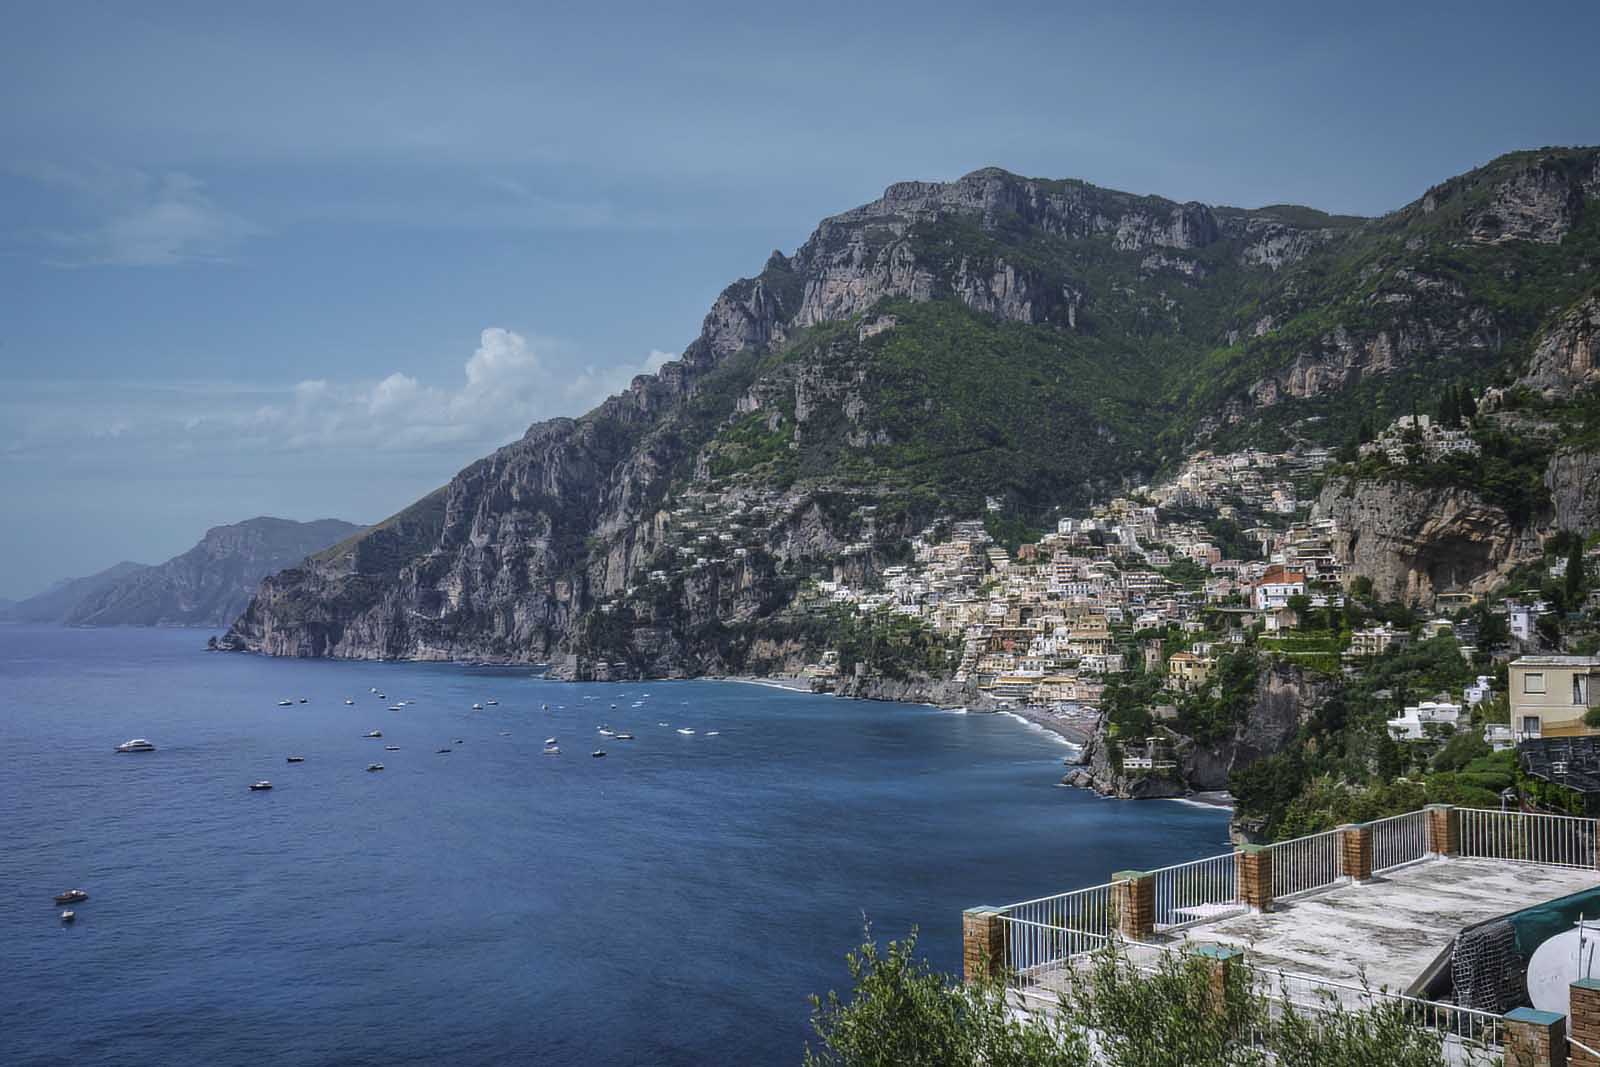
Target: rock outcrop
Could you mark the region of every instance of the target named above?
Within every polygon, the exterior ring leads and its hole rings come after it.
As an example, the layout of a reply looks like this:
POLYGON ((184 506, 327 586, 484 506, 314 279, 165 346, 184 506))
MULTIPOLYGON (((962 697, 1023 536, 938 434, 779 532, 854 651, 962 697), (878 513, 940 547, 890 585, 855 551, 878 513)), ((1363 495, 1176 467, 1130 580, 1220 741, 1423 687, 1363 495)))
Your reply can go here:
POLYGON ((1517 563, 1540 554, 1537 532, 1515 525, 1502 509, 1489 504, 1468 489, 1457 487, 1422 488, 1399 480, 1357 481, 1336 478, 1329 481, 1314 504, 1313 517, 1333 519, 1339 531, 1333 548, 1350 576, 1369 577, 1376 597, 1430 606, 1438 593, 1450 591, 1486 592, 1517 563))
POLYGON ((1521 379, 1522 383, 1550 398, 1564 397, 1575 391, 1590 388, 1600 383, 1600 293, 1593 293, 1564 312, 1544 335, 1533 352, 1528 370, 1521 379))

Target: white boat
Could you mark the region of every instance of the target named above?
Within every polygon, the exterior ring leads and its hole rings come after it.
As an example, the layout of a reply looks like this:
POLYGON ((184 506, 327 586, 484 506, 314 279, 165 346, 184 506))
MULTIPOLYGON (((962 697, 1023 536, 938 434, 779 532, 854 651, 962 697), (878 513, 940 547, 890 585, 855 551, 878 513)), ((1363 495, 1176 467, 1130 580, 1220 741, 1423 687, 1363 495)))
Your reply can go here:
POLYGON ((556 755, 560 754, 560 747, 555 745, 549 745, 544 750, 544 754, 549 755, 556 755))
POLYGON ((115 751, 119 753, 144 752, 155 751, 155 746, 146 739, 136 737, 116 746, 115 751))
POLYGON ((404 703, 399 703, 401 704, 391 705, 388 710, 393 711, 400 711, 404 709, 405 705, 404 703))
POLYGON ((60 920, 65 923, 70 923, 74 921, 76 916, 75 911, 69 909, 61 911, 60 915, 60 920))
POLYGON ((669 727, 670 723, 666 721, 658 721, 658 726, 663 727, 669 727))
POLYGON ((598 728, 597 732, 603 736, 613 736, 615 731, 603 726, 598 728))
POLYGON ((490 699, 486 701, 486 705, 492 706, 496 706, 498 703, 498 701, 494 699, 490 699))
POLYGON ((280 707, 292 706, 293 702, 289 700, 281 700, 277 702, 280 707))
POLYGON ((499 736, 506 737, 510 736, 510 731, 500 731, 499 736))
POLYGON ((252 791, 267 791, 272 789, 272 783, 267 780, 261 780, 251 784, 248 788, 252 791))
POLYGON ((474 703, 472 706, 472 710, 483 710, 483 705, 480 703, 474 703))
POLYGON ((369 692, 373 693, 377 693, 378 691, 376 687, 369 687, 369 692))
POLYGON ((386 751, 399 751, 399 746, 395 745, 384 745, 386 751))
POLYGON ((602 758, 606 756, 605 750, 596 750, 590 754, 595 758, 602 758))
POLYGON ((370 763, 366 769, 368 772, 381 771, 385 769, 383 763, 370 763))
POLYGON ((691 728, 678 728, 676 732, 682 735, 692 735, 696 732, 691 728))
POLYGON ((344 700, 344 705, 352 705, 355 703, 353 699, 348 698, 344 700))
POLYGON ((557 745, 557 738, 553 737, 548 737, 550 738, 545 739, 544 744, 548 747, 557 745))
POLYGON ((304 762, 305 757, 301 755, 290 755, 286 757, 286 763, 300 763, 304 762))
POLYGON ((621 732, 614 735, 616 740, 634 740, 634 735, 627 732, 621 732))
POLYGON ((307 698, 301 697, 303 698, 299 698, 299 703, 304 704, 308 702, 307 698))
POLYGON ((368 739, 382 738, 383 735, 381 730, 373 730, 364 735, 368 739))
POLYGON ((544 703, 541 710, 548 711, 549 709, 549 703, 544 703))
POLYGON ((719 736, 720 731, 712 730, 714 731, 708 731, 705 736, 719 736))

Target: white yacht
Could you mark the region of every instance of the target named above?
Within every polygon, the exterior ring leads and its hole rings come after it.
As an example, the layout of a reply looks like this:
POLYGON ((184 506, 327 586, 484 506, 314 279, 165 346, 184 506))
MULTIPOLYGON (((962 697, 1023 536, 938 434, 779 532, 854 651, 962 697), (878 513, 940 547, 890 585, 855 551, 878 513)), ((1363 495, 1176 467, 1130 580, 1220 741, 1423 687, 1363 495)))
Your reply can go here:
POLYGON ((285 699, 277 702, 278 706, 282 707, 293 706, 293 702, 289 700, 285 699))
POLYGON ((272 783, 267 780, 261 780, 250 784, 249 789, 252 791, 268 791, 272 789, 272 783))
POLYGON ((352 705, 355 703, 353 699, 348 698, 344 700, 344 705, 352 705))
POLYGON ((382 738, 383 735, 381 730, 373 730, 364 735, 367 738, 371 739, 382 738))
POLYGON ((552 747, 557 745, 557 738, 553 737, 550 737, 545 739, 544 743, 546 747, 552 747))
POLYGON ((483 704, 479 703, 474 703, 472 706, 472 710, 483 710, 483 704))
POLYGON ((678 728, 676 732, 682 735, 693 735, 696 731, 691 728, 678 728))
POLYGON ((144 752, 155 751, 155 747, 152 743, 145 739, 136 738, 117 745, 115 751, 119 753, 144 752))
POLYGON ((494 699, 490 699, 485 702, 489 706, 496 706, 498 703, 498 701, 494 699))

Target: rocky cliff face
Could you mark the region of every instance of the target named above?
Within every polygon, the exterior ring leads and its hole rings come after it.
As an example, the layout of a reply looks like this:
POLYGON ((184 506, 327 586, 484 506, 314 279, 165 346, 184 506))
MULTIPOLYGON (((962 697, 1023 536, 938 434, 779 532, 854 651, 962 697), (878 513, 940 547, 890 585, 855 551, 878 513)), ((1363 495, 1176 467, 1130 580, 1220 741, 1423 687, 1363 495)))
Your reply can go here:
POLYGON ((1540 555, 1537 531, 1516 526, 1501 509, 1488 504, 1470 490, 1456 487, 1420 488, 1401 481, 1354 481, 1331 478, 1314 505, 1313 518, 1333 518, 1339 530, 1334 549, 1350 574, 1370 577, 1376 597, 1430 606, 1438 593, 1452 591, 1486 592, 1517 563, 1540 555))
POLYGON ((1521 382, 1550 398, 1563 397, 1574 391, 1593 387, 1600 382, 1600 292, 1589 295, 1562 314, 1542 338, 1535 349, 1528 369, 1521 382))
POLYGON ((1317 679, 1292 664, 1278 662, 1265 667, 1258 677, 1253 699, 1228 737, 1202 744, 1174 730, 1161 730, 1171 745, 1177 772, 1172 774, 1124 773, 1116 770, 1111 759, 1111 746, 1102 724, 1084 747, 1081 765, 1062 778, 1065 783, 1123 799, 1159 799, 1227 789, 1230 775, 1235 771, 1286 749, 1331 692, 1333 683, 1317 679))
POLYGON ((79 600, 65 619, 73 625, 219 626, 228 624, 247 606, 261 579, 359 532, 363 527, 338 520, 303 522, 263 517, 210 529, 195 547, 161 565, 139 569, 79 600))
MULTIPOLYGON (((1574 289, 1574 264, 1600 246, 1589 182, 1600 152, 1577 150, 1506 157, 1381 220, 1346 219, 1291 206, 1246 211, 1130 195, 1079 182, 1026 179, 989 167, 950 183, 902 182, 871 203, 825 220, 793 256, 774 253, 760 274, 725 289, 684 355, 582 417, 544 422, 386 523, 265 581, 226 639, 228 646, 285 655, 549 660, 570 677, 735 670, 761 649, 796 643, 796 623, 769 629, 805 577, 841 568, 866 576, 933 515, 973 509, 995 492, 1025 511, 1081 502, 1148 477, 1160 460, 1212 430, 1299 404, 1360 403, 1365 382, 1391 380, 1390 403, 1406 402, 1437 361, 1484 368, 1531 337, 1527 293, 1574 289), (1505 273, 1517 247, 1554 242, 1560 253, 1505 273), (1476 240, 1493 206, 1505 239, 1476 240)), ((1409 563, 1405 583, 1455 581, 1443 556, 1409 563)))

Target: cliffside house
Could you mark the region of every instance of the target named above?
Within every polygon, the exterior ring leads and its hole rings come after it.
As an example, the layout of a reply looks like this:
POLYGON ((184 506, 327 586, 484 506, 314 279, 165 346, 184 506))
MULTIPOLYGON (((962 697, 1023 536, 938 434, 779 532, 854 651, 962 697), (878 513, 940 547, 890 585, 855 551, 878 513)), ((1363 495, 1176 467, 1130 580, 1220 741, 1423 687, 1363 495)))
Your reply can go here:
POLYGON ((1584 717, 1588 710, 1600 703, 1600 656, 1524 656, 1509 664, 1509 697, 1512 729, 1518 741, 1548 737, 1596 736, 1600 731, 1585 725, 1584 717))
POLYGON ((1435 738, 1446 732, 1446 726, 1452 733, 1459 722, 1462 709, 1459 705, 1432 701, 1424 701, 1416 705, 1405 707, 1400 715, 1387 721, 1387 727, 1390 734, 1396 741, 1416 741, 1435 738))
POLYGON ((1304 595, 1306 591, 1306 579, 1303 573, 1288 570, 1280 566, 1273 566, 1266 571, 1255 585, 1252 598, 1252 605, 1259 610, 1274 610, 1288 606, 1289 597, 1304 595))
POLYGON ((1189 651, 1180 651, 1169 658, 1167 662, 1169 685, 1183 691, 1190 691, 1204 684, 1215 662, 1214 656, 1189 651))
POLYGON ((1380 655, 1392 646, 1406 643, 1410 636, 1406 631, 1395 629, 1391 623, 1386 623, 1381 626, 1354 631, 1351 636, 1351 642, 1346 654, 1353 658, 1369 657, 1380 655))

